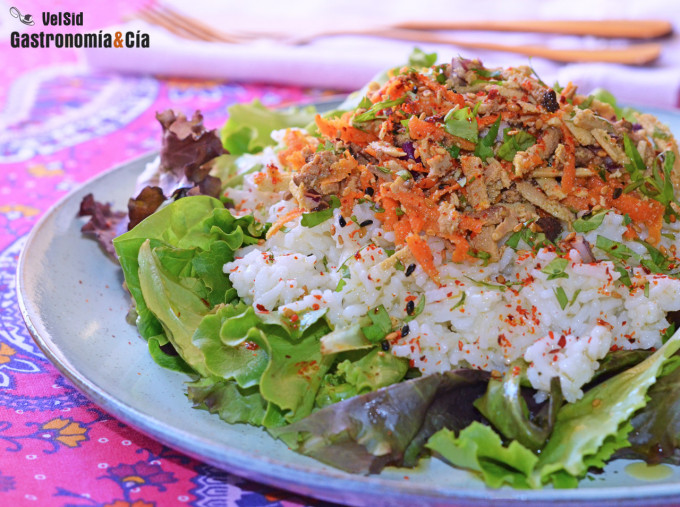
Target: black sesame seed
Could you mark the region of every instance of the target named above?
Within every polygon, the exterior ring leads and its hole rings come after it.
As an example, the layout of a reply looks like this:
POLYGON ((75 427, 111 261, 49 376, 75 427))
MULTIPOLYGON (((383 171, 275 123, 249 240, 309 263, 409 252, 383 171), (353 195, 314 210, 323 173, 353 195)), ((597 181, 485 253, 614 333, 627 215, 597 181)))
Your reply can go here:
POLYGON ((415 264, 410 264, 407 268, 406 267, 405 276, 409 276, 413 273, 416 268, 416 266, 415 264))
POLYGON ((346 226, 346 222, 345 218, 341 215, 338 220, 340 227, 344 227, 346 226))
POLYGON ((408 335, 410 331, 409 325, 407 324, 403 326, 401 330, 401 336, 404 337, 408 335))
POLYGON ((388 351, 390 347, 390 345, 388 341, 387 340, 383 340, 381 343, 381 347, 383 351, 388 351))
POLYGON ((620 187, 618 187, 614 189, 613 194, 613 199, 617 199, 622 195, 623 191, 624 190, 620 187))
POLYGON ((360 227, 365 227, 370 225, 373 224, 373 220, 372 220, 369 219, 364 221, 359 224, 360 227))
POLYGON ((365 189, 365 193, 370 196, 373 196, 374 194, 374 189, 372 187, 368 187, 365 189))
POLYGON ((407 314, 410 315, 414 312, 415 308, 415 304, 413 300, 411 300, 407 302, 406 309, 407 314))

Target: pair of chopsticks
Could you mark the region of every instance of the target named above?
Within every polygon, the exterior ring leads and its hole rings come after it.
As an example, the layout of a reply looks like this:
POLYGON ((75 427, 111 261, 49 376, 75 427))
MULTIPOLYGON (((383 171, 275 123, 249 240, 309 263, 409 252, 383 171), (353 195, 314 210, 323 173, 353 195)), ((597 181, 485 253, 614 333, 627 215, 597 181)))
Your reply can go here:
POLYGON ((285 35, 247 33, 228 33, 214 28, 196 19, 178 12, 162 4, 155 2, 135 13, 135 17, 163 28, 180 37, 193 40, 234 44, 250 42, 258 38, 271 38, 282 44, 295 45, 305 44, 319 38, 343 35, 359 35, 388 38, 424 43, 445 44, 466 48, 499 51, 544 58, 561 62, 602 62, 641 65, 652 62, 661 55, 661 45, 653 42, 631 44, 620 48, 584 49, 559 49, 535 45, 509 45, 492 42, 472 42, 449 37, 437 31, 476 30, 510 32, 527 32, 635 39, 639 40, 663 37, 672 34, 672 26, 669 22, 661 20, 550 21, 468 21, 446 22, 409 22, 368 30, 323 31, 310 35, 293 37, 285 35))

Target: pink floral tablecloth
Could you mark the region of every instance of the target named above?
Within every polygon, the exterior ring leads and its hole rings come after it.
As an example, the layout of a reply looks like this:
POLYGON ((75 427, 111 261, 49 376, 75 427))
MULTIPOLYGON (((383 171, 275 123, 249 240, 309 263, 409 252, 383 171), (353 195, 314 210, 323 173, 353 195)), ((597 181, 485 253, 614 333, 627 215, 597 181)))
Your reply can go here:
MULTIPOLYGON (((0 505, 145 507, 158 505, 227 506, 301 505, 316 502, 256 484, 187 457, 143 435, 105 413, 73 387, 40 352, 27 331, 18 309, 15 278, 18 256, 30 230, 45 211, 68 192, 100 172, 158 147, 160 131, 154 113, 169 107, 188 113, 200 108, 209 127, 218 127, 225 119, 227 105, 259 98, 266 104, 279 104, 322 95, 323 91, 289 87, 223 82, 201 82, 151 77, 134 77, 93 72, 81 63, 76 49, 12 49, 7 39, 0 41, 0 505)), ((88 3, 87 12, 88 29, 100 29, 118 21, 141 2, 129 1, 88 3)), ((74 1, 15 2, 19 9, 39 17, 44 10, 80 11, 86 8, 74 1)), ((4 8, 0 11, 1 24, 15 23, 4 8)))

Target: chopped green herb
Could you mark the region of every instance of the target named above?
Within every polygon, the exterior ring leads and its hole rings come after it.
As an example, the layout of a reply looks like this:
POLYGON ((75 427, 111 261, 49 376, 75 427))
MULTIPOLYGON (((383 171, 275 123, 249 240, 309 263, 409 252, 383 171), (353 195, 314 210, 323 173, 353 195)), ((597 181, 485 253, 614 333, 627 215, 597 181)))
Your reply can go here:
POLYGON ((465 276, 465 277, 476 285, 487 288, 495 290, 499 290, 503 292, 507 289, 507 285, 498 284, 494 284, 487 282, 476 280, 472 278, 465 276))
POLYGON ((366 122, 377 119, 377 113, 385 109, 398 105, 402 103, 407 99, 403 96, 393 100, 387 100, 379 102, 374 104, 365 112, 355 116, 352 120, 353 124, 366 122))
POLYGON ((638 258, 637 254, 627 246, 622 243, 611 240, 603 236, 598 235, 596 241, 596 247, 608 253, 609 255, 618 259, 626 260, 631 257, 638 258))
POLYGON ((661 336, 662 343, 664 344, 674 335, 676 328, 675 324, 671 323, 661 336))
POLYGON ((577 289, 574 293, 570 301, 569 302, 569 306, 573 305, 581 291, 581 289, 577 289))
POLYGON ((590 107, 591 106, 594 99, 594 96, 590 95, 579 105, 578 104, 578 108, 584 110, 590 107))
POLYGON ((437 57, 437 52, 430 53, 426 53, 418 47, 414 47, 414 48, 408 59, 408 65, 415 67, 430 67, 436 63, 437 57))
POLYGON ((531 249, 536 250, 546 246, 553 245, 551 241, 547 239, 544 233, 533 233, 527 226, 530 224, 525 224, 528 225, 524 227, 519 231, 513 233, 508 239, 505 244, 514 250, 518 249, 520 240, 524 241, 531 249))
POLYGON ((654 131, 652 134, 653 139, 654 138, 666 140, 670 138, 669 134, 668 134, 660 129, 659 128, 658 126, 655 126, 654 131))
POLYGON ((555 82, 552 88, 559 96, 564 89, 564 87, 560 86, 558 81, 555 81, 555 82))
POLYGON ((333 216, 333 210, 340 207, 341 204, 339 199, 335 196, 331 194, 329 207, 323 210, 317 211, 315 212, 303 213, 301 220, 301 225, 309 228, 314 227, 324 222, 333 216))
POLYGON ((549 275, 547 280, 551 280, 559 278, 568 278, 568 275, 564 271, 569 263, 568 259, 557 257, 551 261, 551 262, 541 269, 541 273, 542 272, 549 275))
POLYGON ((404 265, 401 260, 397 260, 394 267, 398 271, 404 271, 405 269, 404 265))
POLYGON ((377 166, 377 169, 386 174, 391 174, 391 170, 387 168, 381 166, 377 166))
POLYGON ((405 213, 402 208, 398 207, 396 208, 395 209, 395 213, 397 216, 401 216, 405 214, 405 213))
POLYGON ((497 155, 501 158, 508 161, 512 161, 515 155, 519 151, 524 151, 536 143, 536 138, 527 132, 520 130, 514 135, 507 135, 511 128, 506 128, 504 131, 503 143, 498 150, 497 155))
MULTIPOLYGON (((545 87, 548 87, 546 83, 544 82, 543 81, 533 67, 530 65, 529 67, 531 71, 541 85, 545 87)), ((531 57, 529 57, 529 60, 531 64, 531 57)))
POLYGON ((345 278, 341 278, 336 287, 335 292, 341 292, 341 291, 347 283, 345 278))
POLYGON ((478 128, 474 113, 470 111, 470 107, 465 107, 464 109, 452 110, 444 117, 445 129, 449 134, 474 142, 477 142, 478 136, 478 128))
POLYGON ((561 287, 556 287, 558 288, 554 289, 554 293, 559 304, 562 310, 563 310, 567 307, 569 300, 563 288, 561 287))
POLYGON ((372 323, 373 324, 360 328, 366 338, 373 343, 377 343, 384 339, 386 335, 390 333, 392 329, 392 323, 389 315, 382 304, 377 307, 370 309, 367 315, 372 323))
POLYGON ((632 221, 631 217, 626 213, 624 216, 623 225, 628 226, 632 221))
POLYGON ((600 227, 603 221, 605 216, 609 210, 603 210, 588 216, 584 216, 574 221, 572 225, 576 232, 584 233, 592 231, 600 227))
POLYGON ((368 109, 372 107, 373 105, 372 101, 367 97, 365 95, 361 100, 358 106, 358 108, 368 109))
POLYGON ((644 296, 648 298, 649 298, 649 289, 650 285, 649 281, 645 281, 644 288, 644 296))
POLYGON ((647 168, 639 152, 630 139, 625 133, 624 136, 624 149, 626 154, 630 161, 630 163, 624 165, 630 175, 633 183, 640 181, 642 179, 647 168))
POLYGON ((322 144, 320 143, 317 147, 316 152, 326 151, 330 151, 334 152, 335 151, 335 147, 333 143, 329 141, 326 141, 326 142, 322 144))
POLYGON ((606 170, 602 167, 598 167, 597 170, 598 175, 603 182, 606 183, 607 183, 607 175, 606 170))
POLYGON ((629 273, 627 269, 623 266, 619 264, 615 263, 615 271, 620 274, 619 282, 621 282, 624 286, 628 287, 632 287, 632 281, 629 273))
POLYGON ((445 148, 453 159, 457 159, 459 157, 460 153, 460 147, 456 146, 457 145, 453 145, 449 147, 445 147, 445 148))
POLYGON ((464 292, 463 291, 459 301, 449 310, 452 311, 461 306, 465 303, 466 297, 466 293, 464 292))
POLYGON ((491 256, 492 255, 487 252, 483 251, 478 251, 473 249, 469 249, 467 253, 471 256, 479 259, 483 260, 483 266, 487 266, 489 263, 491 256))
POLYGON ((489 129, 487 134, 480 140, 475 149, 475 155, 479 157, 484 161, 485 161, 489 158, 493 157, 494 153, 493 147, 499 130, 501 119, 501 115, 499 114, 496 120, 489 129))
POLYGON ((407 316, 404 320, 404 322, 409 322, 419 315, 421 314, 424 309, 426 300, 424 294, 419 300, 413 312, 407 316))
POLYGON ((492 71, 487 69, 481 68, 477 68, 475 69, 471 69, 481 77, 490 78, 497 78, 501 76, 502 74, 501 70, 496 70, 492 71))
POLYGON ((412 174, 407 170, 401 170, 396 173, 396 176, 400 177, 401 179, 405 181, 413 178, 412 174))

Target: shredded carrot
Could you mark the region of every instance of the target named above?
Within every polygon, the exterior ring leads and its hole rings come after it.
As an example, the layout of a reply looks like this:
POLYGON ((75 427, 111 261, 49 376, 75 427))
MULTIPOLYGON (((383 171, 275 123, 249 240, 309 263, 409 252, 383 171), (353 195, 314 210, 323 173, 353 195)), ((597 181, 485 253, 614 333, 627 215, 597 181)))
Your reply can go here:
POLYGON ((563 171, 561 185, 562 191, 568 194, 573 190, 576 176, 575 165, 575 143, 572 135, 564 123, 560 121, 560 125, 562 132, 566 155, 566 162, 563 171))
POLYGON ((626 230, 623 234, 623 238, 627 240, 631 241, 637 238, 638 237, 637 233, 634 229, 631 224, 626 225, 626 230))
POLYGON ((395 237, 395 245, 400 246, 404 244, 407 236, 411 233, 411 225, 408 219, 401 219, 396 223, 394 227, 395 237))
POLYGON ((415 116, 411 116, 408 123, 410 137, 417 140, 429 137, 436 141, 441 141, 444 137, 444 131, 435 124, 421 120, 415 116))
POLYGON ((460 220, 459 227, 464 230, 470 231, 476 234, 480 233, 485 222, 481 219, 475 218, 468 215, 463 215, 460 220))
POLYGON ((285 166, 289 166, 298 171, 306 162, 302 152, 306 147, 313 150, 316 148, 316 144, 311 144, 310 139, 301 132, 297 130, 288 129, 284 135, 284 141, 286 148, 278 153, 278 158, 280 163, 285 166))
POLYGON ((491 115, 480 118, 477 118, 478 127, 481 128, 491 125, 498 119, 498 115, 497 114, 495 115, 491 115))
POLYGON ((319 114, 315 118, 315 122, 321 133, 325 136, 332 139, 340 139, 347 143, 354 143, 362 146, 374 141, 378 140, 378 137, 371 133, 362 131, 348 124, 348 119, 344 116, 340 118, 322 118, 319 114))
POLYGON ((463 262, 470 258, 468 251, 470 250, 470 246, 464 235, 458 234, 454 234, 444 238, 448 240, 454 245, 454 250, 452 254, 452 262, 463 262))
POLYGON ((424 239, 420 236, 412 233, 406 237, 406 243, 412 254, 424 270, 430 277, 434 281, 439 284, 439 274, 434 264, 433 256, 431 250, 424 239))
POLYGON ((623 193, 615 199, 613 197, 614 188, 607 186, 607 189, 603 192, 604 182, 598 177, 593 176, 588 181, 588 186, 592 196, 597 197, 604 196, 607 206, 615 208, 623 214, 627 214, 633 222, 641 223, 646 225, 648 230, 648 236, 647 241, 651 244, 656 245, 660 240, 661 230, 663 223, 663 217, 665 209, 663 205, 657 201, 653 200, 644 200, 637 197, 630 193, 623 193))
POLYGON ((303 211, 301 208, 295 208, 286 214, 282 217, 267 231, 266 238, 268 239, 275 234, 287 223, 302 215, 303 211))

